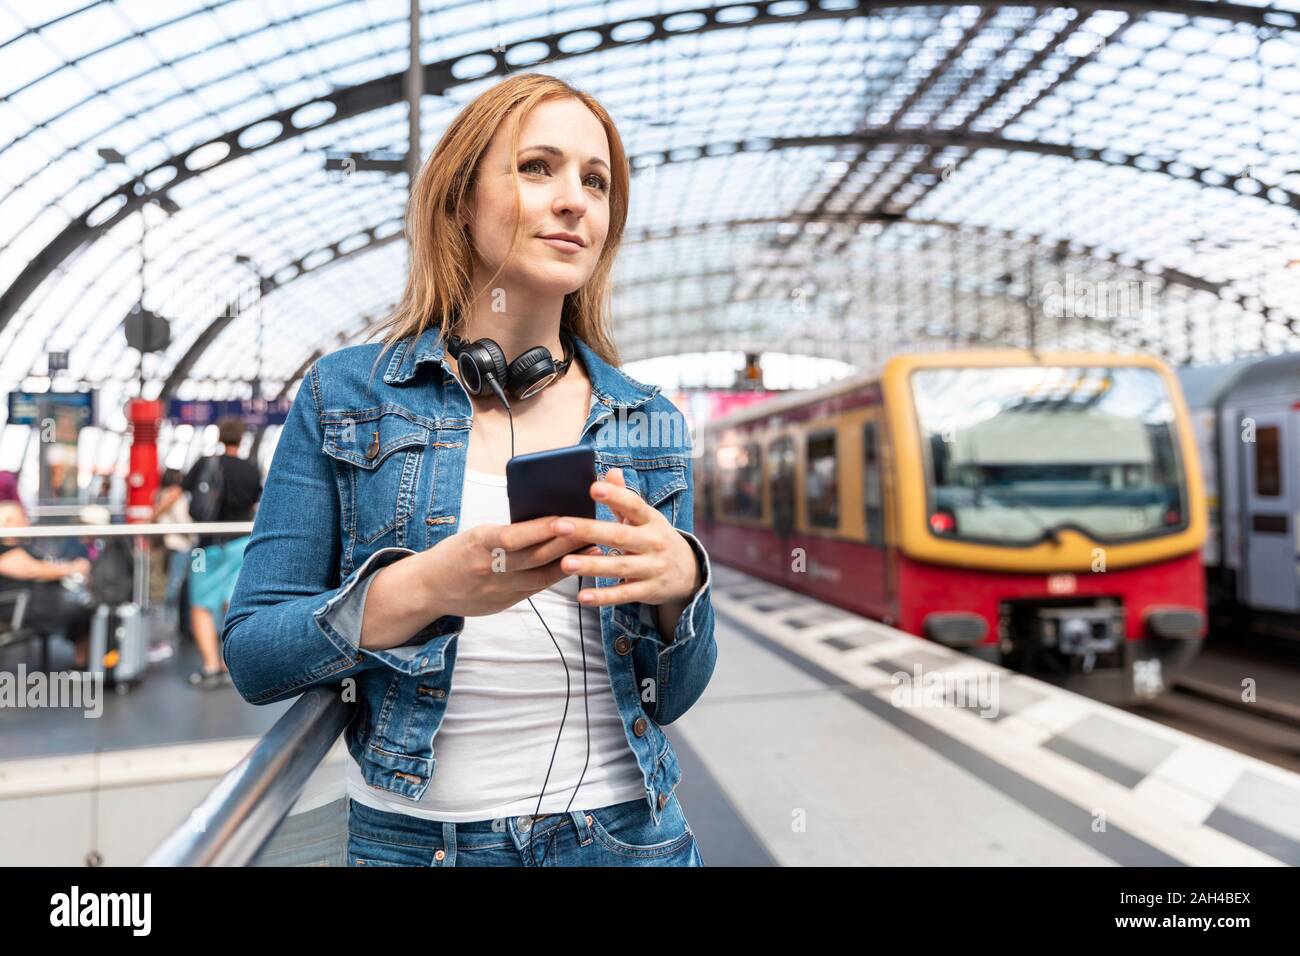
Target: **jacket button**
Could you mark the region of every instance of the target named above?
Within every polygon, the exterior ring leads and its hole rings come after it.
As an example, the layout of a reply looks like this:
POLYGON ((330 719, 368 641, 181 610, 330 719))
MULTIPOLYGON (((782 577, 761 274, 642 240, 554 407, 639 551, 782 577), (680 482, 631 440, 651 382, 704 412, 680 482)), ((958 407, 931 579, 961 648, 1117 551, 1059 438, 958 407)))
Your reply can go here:
POLYGON ((659 810, 664 809, 669 799, 668 794, 660 793, 657 801, 659 810))
POLYGON ((632 649, 632 642, 624 635, 618 637, 614 643, 615 650, 620 656, 625 655, 632 649))
POLYGON ((638 737, 640 737, 644 735, 648 727, 648 723, 647 719, 643 717, 638 717, 633 725, 634 734, 638 737))
POLYGON ((442 861, 445 857, 445 851, 440 849, 435 854, 435 859, 438 861, 442 861))

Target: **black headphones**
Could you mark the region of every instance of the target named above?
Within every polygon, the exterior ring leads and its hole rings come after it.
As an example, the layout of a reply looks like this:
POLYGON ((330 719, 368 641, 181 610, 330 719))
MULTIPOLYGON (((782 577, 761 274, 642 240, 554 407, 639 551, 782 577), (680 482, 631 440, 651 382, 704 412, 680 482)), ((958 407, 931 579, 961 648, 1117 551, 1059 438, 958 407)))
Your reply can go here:
POLYGON ((499 345, 491 338, 481 338, 470 344, 455 334, 448 339, 448 351, 457 361, 462 382, 469 393, 476 396, 483 393, 485 385, 494 391, 508 410, 509 404, 503 391, 503 386, 515 400, 523 400, 539 392, 564 374, 573 360, 574 346, 568 334, 561 329, 560 336, 564 357, 557 363, 546 346, 531 347, 507 364, 504 353, 499 345))

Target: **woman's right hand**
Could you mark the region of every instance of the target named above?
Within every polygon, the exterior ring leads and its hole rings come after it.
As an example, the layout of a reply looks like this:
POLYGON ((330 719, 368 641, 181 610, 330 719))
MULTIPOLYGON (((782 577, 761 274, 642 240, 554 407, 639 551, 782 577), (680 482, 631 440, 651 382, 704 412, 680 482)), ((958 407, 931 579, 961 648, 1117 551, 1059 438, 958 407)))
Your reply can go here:
MULTIPOLYGON (((463 617, 489 615, 510 607, 571 575, 560 568, 560 558, 573 551, 573 540, 567 536, 556 536, 550 527, 556 516, 547 516, 529 521, 502 525, 480 525, 450 536, 416 557, 423 565, 421 573, 438 616, 450 615, 463 617)), ((599 546, 594 545, 573 553, 601 554, 599 546)))

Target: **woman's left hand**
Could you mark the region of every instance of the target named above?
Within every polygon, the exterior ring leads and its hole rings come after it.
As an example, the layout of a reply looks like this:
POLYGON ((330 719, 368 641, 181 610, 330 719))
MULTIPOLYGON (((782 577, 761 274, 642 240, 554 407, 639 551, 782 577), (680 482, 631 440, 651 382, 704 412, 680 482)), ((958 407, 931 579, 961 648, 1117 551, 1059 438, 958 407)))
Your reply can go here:
POLYGON ((557 518, 553 524, 555 534, 616 549, 618 553, 603 555, 566 555, 561 562, 561 570, 578 575, 619 579, 624 583, 605 588, 591 588, 580 591, 578 598, 581 603, 592 606, 638 602, 653 605, 688 601, 701 585, 701 570, 692 546, 664 516, 625 484, 621 469, 611 468, 605 480, 594 481, 588 492, 595 501, 604 501, 619 518, 618 522, 572 517, 557 518))

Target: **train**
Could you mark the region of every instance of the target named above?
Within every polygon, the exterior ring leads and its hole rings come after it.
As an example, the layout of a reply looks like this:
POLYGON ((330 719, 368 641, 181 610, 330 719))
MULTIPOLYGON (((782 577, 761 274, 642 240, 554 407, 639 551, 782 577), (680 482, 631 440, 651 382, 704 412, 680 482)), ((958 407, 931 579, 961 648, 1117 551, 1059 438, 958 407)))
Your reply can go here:
POLYGON ((1300 640, 1300 353, 1241 359, 1224 365, 1183 367, 1178 374, 1191 414, 1203 466, 1209 525, 1204 553, 1208 602, 1213 623, 1238 635, 1272 634, 1287 640, 1300 640))
POLYGON ((1152 356, 1010 350, 953 351, 894 356, 878 373, 859 374, 813 389, 776 396, 699 426, 696 467, 696 531, 715 561, 923 637, 1105 701, 1125 705, 1161 695, 1201 648, 1208 627, 1203 555, 1208 519, 1197 441, 1179 381, 1167 365, 1152 356))

